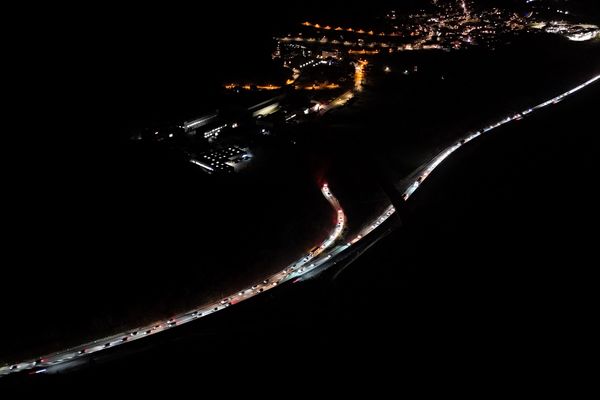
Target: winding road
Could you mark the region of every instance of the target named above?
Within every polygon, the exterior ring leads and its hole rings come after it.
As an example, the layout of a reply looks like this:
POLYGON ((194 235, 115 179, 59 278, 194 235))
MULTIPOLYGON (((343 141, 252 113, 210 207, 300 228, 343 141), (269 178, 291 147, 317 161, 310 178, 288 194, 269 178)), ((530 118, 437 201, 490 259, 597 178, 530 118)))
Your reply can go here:
MULTIPOLYGON (((193 310, 174 316, 167 320, 160 321, 111 336, 35 359, 7 365, 0 367, 0 376, 22 371, 29 370, 33 373, 43 373, 54 366, 73 361, 84 356, 146 337, 201 318, 253 297, 289 280, 295 280, 317 269, 324 269, 332 265, 337 257, 369 235, 374 234, 381 225, 397 211, 391 204, 381 214, 364 226, 360 233, 349 241, 342 241, 344 230, 347 224, 347 219, 339 202, 332 193, 328 185, 324 184, 321 189, 324 196, 336 212, 336 224, 329 237, 302 258, 287 266, 279 272, 267 277, 262 281, 218 301, 200 306, 193 310)), ((533 107, 505 118, 476 132, 469 132, 462 138, 446 148, 432 159, 421 166, 398 186, 404 200, 408 199, 437 167, 453 153, 472 140, 512 121, 519 120, 532 113, 557 103, 600 79, 600 74, 566 92, 533 107)))
POLYGON ((34 359, 0 367, 0 376, 31 369, 36 373, 42 373, 54 366, 73 361, 81 357, 159 333, 172 328, 206 316, 253 297, 272 288, 306 270, 305 265, 330 248, 341 236, 346 224, 346 216, 337 199, 330 190, 327 184, 324 184, 321 189, 324 196, 336 213, 336 224, 329 236, 309 253, 280 271, 251 286, 236 292, 218 301, 202 305, 190 311, 176 315, 166 320, 157 321, 149 325, 143 326, 64 350, 34 359))

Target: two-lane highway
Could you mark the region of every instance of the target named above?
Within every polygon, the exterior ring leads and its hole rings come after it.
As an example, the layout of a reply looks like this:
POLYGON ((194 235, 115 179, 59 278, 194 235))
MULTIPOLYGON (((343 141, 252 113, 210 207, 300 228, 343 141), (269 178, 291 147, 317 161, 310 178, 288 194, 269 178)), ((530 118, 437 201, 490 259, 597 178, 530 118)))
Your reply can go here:
POLYGON ((306 264, 316 258, 334 244, 341 236, 346 224, 346 218, 338 200, 332 193, 328 185, 324 184, 321 189, 324 196, 335 211, 336 221, 334 229, 326 239, 307 254, 301 258, 280 271, 247 288, 238 291, 224 298, 211 303, 205 304, 187 312, 176 315, 166 320, 158 321, 149 325, 140 327, 100 339, 35 359, 25 361, 0 367, 0 376, 31 369, 36 373, 43 373, 54 366, 64 363, 71 362, 79 358, 110 348, 140 339, 201 318, 253 297, 272 288, 285 281, 299 271, 304 271, 306 264))
MULTIPOLYGON (((357 236, 348 241, 341 241, 347 221, 343 210, 326 183, 322 188, 323 194, 336 213, 336 222, 335 227, 329 237, 302 258, 287 266, 279 272, 268 277, 256 284, 217 301, 200 306, 188 312, 176 315, 166 320, 101 339, 42 357, 0 367, 0 376, 20 371, 29 370, 40 373, 53 366, 72 361, 81 357, 164 331, 173 327, 187 323, 221 310, 268 290, 291 279, 296 279, 318 269, 324 269, 332 265, 336 258, 367 236, 382 233, 379 227, 396 212, 395 208, 390 204, 382 214, 365 225, 357 236)), ((520 119, 536 111, 557 103, 600 79, 600 74, 562 94, 531 108, 505 118, 476 132, 469 132, 461 139, 449 146, 419 168, 399 185, 403 200, 407 200, 439 165, 462 146, 476 138, 510 122, 520 119)))
MULTIPOLYGON (((600 79, 600 74, 566 92, 533 107, 507 117, 476 132, 470 132, 443 150, 430 160, 425 163, 418 168, 397 186, 403 200, 407 201, 433 171, 438 167, 451 155, 465 144, 482 135, 490 132, 510 122, 522 119, 533 112, 558 103, 566 97, 575 93, 600 79)), ((296 271, 290 278, 302 279, 302 276, 312 271, 324 270, 334 264, 337 256, 375 231, 389 218, 397 211, 393 205, 389 205, 377 218, 364 226, 360 233, 346 243, 341 243, 332 247, 328 251, 323 253, 319 259, 315 260, 308 266, 301 271, 296 271)))

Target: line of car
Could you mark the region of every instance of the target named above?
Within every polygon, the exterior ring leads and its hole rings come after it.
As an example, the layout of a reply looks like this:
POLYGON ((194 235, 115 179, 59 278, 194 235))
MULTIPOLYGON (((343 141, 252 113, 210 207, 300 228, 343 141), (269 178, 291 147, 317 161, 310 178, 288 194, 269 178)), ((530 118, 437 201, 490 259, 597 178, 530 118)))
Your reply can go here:
POLYGON ((86 355, 109 348, 175 327, 224 309, 234 304, 252 297, 274 287, 290 278, 310 260, 316 257, 334 243, 341 234, 345 221, 345 217, 337 199, 333 195, 326 183, 321 190, 336 211, 337 221, 333 233, 318 247, 319 253, 308 256, 292 264, 281 271, 248 288, 240 290, 234 294, 203 307, 170 318, 164 322, 157 322, 151 325, 135 329, 122 334, 98 340, 90 343, 33 360, 11 365, 7 365, 0 368, 0 376, 13 372, 34 369, 41 371, 41 367, 47 368, 86 355))
MULTIPOLYGON (((324 184, 321 191, 337 212, 338 218, 334 232, 319 246, 320 252, 306 256, 280 272, 247 289, 242 290, 231 296, 227 297, 205 307, 171 318, 164 323, 160 322, 119 335, 97 341, 48 356, 15 364, 11 364, 0 367, 0 376, 6 375, 13 372, 37 368, 37 372, 43 372, 46 368, 38 369, 42 367, 48 367, 115 346, 186 323, 198 318, 203 317, 228 307, 233 304, 251 297, 286 281, 308 272, 332 258, 332 253, 338 254, 345 249, 356 243, 377 228, 395 212, 395 208, 390 206, 372 223, 351 241, 332 249, 318 265, 314 262, 306 268, 305 264, 317 257, 340 237, 345 225, 345 216, 337 200, 332 194, 328 185, 324 184)), ((431 161, 422 171, 417 178, 402 194, 402 199, 407 200, 436 167, 463 144, 506 123, 517 120, 534 111, 559 102, 564 98, 600 79, 600 74, 563 94, 499 122, 467 136, 445 150, 431 161)))

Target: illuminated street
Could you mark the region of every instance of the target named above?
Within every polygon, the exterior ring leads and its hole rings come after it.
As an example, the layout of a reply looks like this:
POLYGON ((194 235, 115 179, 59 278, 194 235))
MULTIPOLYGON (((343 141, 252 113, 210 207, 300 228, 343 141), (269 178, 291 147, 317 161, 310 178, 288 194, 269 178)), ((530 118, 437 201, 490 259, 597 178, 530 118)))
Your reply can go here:
POLYGON ((57 49, 51 60, 58 67, 43 79, 61 88, 27 90, 26 108, 8 136, 26 141, 15 145, 7 190, 7 273, 3 281, 5 325, 0 344, 0 382, 61 382, 94 385, 131 373, 149 381, 186 384, 182 371, 201 377, 197 384, 217 387, 219 377, 235 382, 239 377, 278 380, 268 369, 290 376, 309 373, 323 378, 336 371, 388 371, 403 376, 418 365, 460 360, 465 353, 495 363, 496 352, 510 354, 511 369, 532 348, 547 349, 564 338, 565 349, 589 332, 589 285, 590 231, 596 224, 597 210, 590 194, 597 171, 595 106, 600 85, 600 14, 584 0, 413 0, 394 6, 387 4, 272 4, 267 11, 252 5, 217 4, 198 17, 189 9, 147 17, 143 6, 119 22, 103 17, 106 32, 97 45, 89 41, 80 48, 92 48, 94 72, 83 69, 80 51, 67 52, 76 58, 63 67, 57 49), (63 92, 69 103, 42 97, 63 92), (315 366, 297 372, 303 361, 315 366))
MULTIPOLYGON (((348 242, 334 246, 341 236, 347 222, 343 209, 338 201, 330 190, 328 184, 323 184, 322 191, 324 196, 337 214, 337 222, 333 231, 328 238, 305 256, 283 269, 277 274, 269 276, 262 281, 252 286, 234 293, 215 303, 200 306, 195 309, 183 314, 174 316, 166 321, 158 321, 153 324, 106 338, 99 339, 89 343, 57 353, 41 357, 37 359, 0 367, 0 375, 5 375, 15 371, 39 368, 38 372, 43 372, 50 367, 92 353, 142 338, 214 313, 253 297, 291 279, 297 279, 319 268, 325 268, 335 262, 336 257, 368 235, 374 234, 378 227, 394 214, 395 210, 393 206, 389 206, 383 214, 363 228, 360 234, 348 242)), ((505 124, 521 118, 521 113, 506 118, 477 132, 469 134, 454 145, 446 149, 436 157, 425 164, 412 175, 418 177, 404 191, 402 195, 404 200, 408 200, 427 177, 453 153, 466 143, 505 124)), ((600 80, 600 75, 598 75, 566 92, 522 112, 525 115, 553 104, 600 80)))

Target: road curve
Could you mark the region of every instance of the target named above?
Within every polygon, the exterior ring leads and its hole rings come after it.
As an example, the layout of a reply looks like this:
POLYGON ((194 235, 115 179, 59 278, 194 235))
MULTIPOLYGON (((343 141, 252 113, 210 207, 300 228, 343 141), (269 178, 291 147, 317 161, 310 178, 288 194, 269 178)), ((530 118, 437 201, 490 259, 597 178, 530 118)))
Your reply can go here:
MULTIPOLYGON (((268 277, 261 282, 216 302, 199 307, 194 310, 175 316, 170 319, 101 339, 36 359, 0 366, 0 377, 14 372, 32 370, 37 373, 44 372, 46 368, 73 360, 88 354, 93 353, 147 336, 158 333, 219 311, 263 292, 291 279, 297 279, 319 268, 326 268, 334 263, 335 257, 373 232, 396 211, 392 205, 388 206, 381 215, 363 227, 359 234, 348 242, 339 244, 342 234, 347 222, 345 214, 338 201, 331 192, 327 184, 323 184, 322 193, 336 211, 337 221, 334 230, 327 239, 301 259, 291 264, 279 272, 268 277)), ((446 148, 411 174, 401 188, 402 198, 406 201, 438 166, 460 147, 478 137, 510 122, 521 119, 533 112, 557 103, 600 79, 600 74, 566 92, 535 106, 501 120, 476 132, 469 132, 462 138, 446 148)))
POLYGON ((29 370, 33 373, 43 373, 49 368, 57 365, 75 360, 84 356, 146 337, 192 321, 224 309, 268 290, 289 279, 297 273, 305 270, 305 265, 331 247, 341 236, 346 224, 346 216, 338 200, 332 193, 326 182, 321 189, 324 196, 336 213, 336 223, 334 229, 326 239, 302 258, 292 263, 282 270, 247 288, 236 292, 218 301, 203 305, 187 312, 176 315, 171 318, 133 329, 117 334, 34 359, 13 364, 3 365, 0 369, 0 377, 13 373, 29 370))
MULTIPOLYGON (((596 76, 570 90, 542 103, 520 112, 505 118, 476 132, 470 132, 440 152, 435 157, 428 161, 418 168, 404 180, 399 189, 402 199, 407 201, 410 197, 435 169, 441 165, 449 156, 460 148, 465 144, 478 137, 510 122, 521 119, 533 112, 558 103, 566 97, 571 95, 600 79, 600 74, 596 76)), ((297 271, 292 275, 298 280, 301 276, 317 269, 324 269, 336 263, 335 257, 373 232, 396 212, 394 205, 389 205, 378 217, 364 226, 360 233, 346 243, 339 244, 330 248, 322 254, 320 258, 312 263, 301 271, 297 271)))

